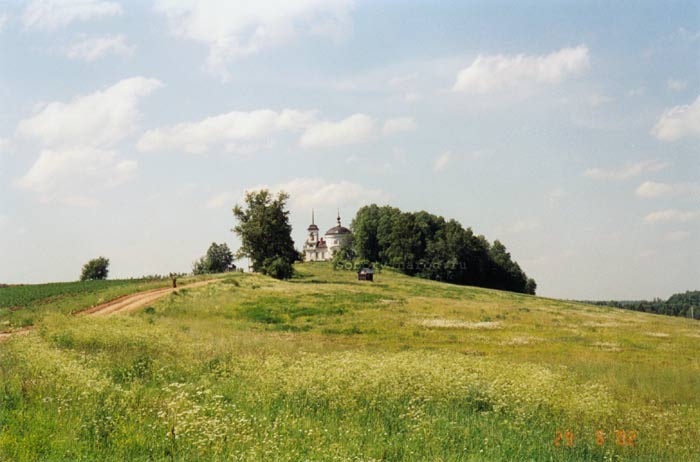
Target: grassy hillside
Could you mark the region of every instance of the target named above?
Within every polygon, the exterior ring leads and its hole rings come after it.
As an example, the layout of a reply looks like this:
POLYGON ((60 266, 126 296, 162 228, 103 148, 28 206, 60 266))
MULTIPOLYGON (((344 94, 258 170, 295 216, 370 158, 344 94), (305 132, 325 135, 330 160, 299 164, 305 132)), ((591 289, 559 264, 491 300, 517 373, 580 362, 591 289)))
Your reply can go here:
POLYGON ((0 460, 55 460, 148 461, 152 460, 397 461, 675 461, 698 460, 700 453, 700 324, 692 321, 488 290, 447 285, 386 272, 376 275, 375 283, 357 282, 353 273, 334 271, 326 264, 298 264, 299 277, 283 283, 260 275, 233 274, 208 287, 181 290, 133 315, 107 318, 49 315, 37 321, 37 331, 0 343, 0 460), (559 447, 554 445, 557 430, 563 434, 559 447), (567 430, 573 434, 573 446, 567 446, 567 430), (606 440, 595 442, 598 430, 606 440))

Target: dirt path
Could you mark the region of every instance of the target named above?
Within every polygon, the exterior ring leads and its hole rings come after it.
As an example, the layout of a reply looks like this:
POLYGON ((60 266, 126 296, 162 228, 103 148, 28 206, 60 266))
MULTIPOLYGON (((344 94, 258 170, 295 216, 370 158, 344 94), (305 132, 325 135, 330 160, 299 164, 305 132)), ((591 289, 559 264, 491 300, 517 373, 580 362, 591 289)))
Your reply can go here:
MULTIPOLYGON (((162 288, 145 291, 123 296, 105 303, 72 313, 73 315, 80 316, 92 315, 99 316, 110 316, 116 314, 121 314, 131 312, 143 307, 171 293, 183 288, 195 288, 204 286, 219 280, 217 279, 211 279, 197 282, 181 286, 177 288, 162 288)), ((9 332, 0 332, 0 341, 4 340, 14 335, 20 335, 29 333, 33 329, 32 325, 9 332)))
POLYGON ((122 313, 131 312, 145 306, 166 295, 183 288, 194 288, 206 285, 216 281, 217 280, 207 280, 189 284, 176 288, 160 288, 128 295, 94 307, 73 313, 78 316, 90 315, 107 316, 122 313))

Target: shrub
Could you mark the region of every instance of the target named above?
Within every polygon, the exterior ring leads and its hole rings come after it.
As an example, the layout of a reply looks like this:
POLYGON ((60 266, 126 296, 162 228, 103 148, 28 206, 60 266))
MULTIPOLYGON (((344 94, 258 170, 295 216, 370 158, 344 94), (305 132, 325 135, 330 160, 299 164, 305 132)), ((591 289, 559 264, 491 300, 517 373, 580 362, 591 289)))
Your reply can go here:
POLYGON ((83 266, 80 279, 81 281, 92 280, 102 280, 106 279, 108 274, 109 260, 104 257, 99 257, 89 261, 83 266))
POLYGON ((285 259, 281 257, 277 257, 270 259, 266 260, 264 264, 262 269, 262 273, 270 276, 277 279, 288 279, 292 277, 294 273, 294 269, 291 263, 285 259))
POLYGON ((197 275, 202 274, 219 273, 234 270, 235 266, 233 263, 233 255, 227 244, 225 243, 220 244, 212 243, 207 251, 206 255, 201 258, 193 264, 193 274, 197 275))

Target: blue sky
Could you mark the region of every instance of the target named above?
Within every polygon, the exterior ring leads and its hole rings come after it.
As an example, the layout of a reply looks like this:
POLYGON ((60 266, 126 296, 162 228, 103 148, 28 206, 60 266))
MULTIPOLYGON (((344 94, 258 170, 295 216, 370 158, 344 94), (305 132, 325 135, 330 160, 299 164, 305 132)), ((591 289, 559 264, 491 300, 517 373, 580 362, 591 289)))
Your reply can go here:
POLYGON ((347 224, 359 206, 372 202, 392 204, 406 210, 426 210, 452 218, 493 240, 501 239, 546 296, 589 299, 666 297, 675 292, 698 288, 700 275, 700 12, 697 2, 430 2, 301 0, 292 2, 66 0, 0 1, 0 282, 75 280, 84 261, 100 254, 110 258, 113 278, 187 270, 213 240, 236 247, 231 209, 246 190, 262 186, 289 191, 294 237, 300 248, 313 207, 320 228, 333 226, 337 208, 347 224))

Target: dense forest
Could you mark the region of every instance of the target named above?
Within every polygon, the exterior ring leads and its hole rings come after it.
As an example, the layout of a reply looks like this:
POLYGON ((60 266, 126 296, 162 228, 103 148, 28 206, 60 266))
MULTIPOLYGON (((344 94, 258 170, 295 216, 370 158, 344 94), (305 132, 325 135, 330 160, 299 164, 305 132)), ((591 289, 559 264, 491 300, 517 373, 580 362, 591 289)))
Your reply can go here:
POLYGON ((586 303, 609 306, 637 311, 674 316, 687 317, 691 317, 691 312, 694 319, 700 319, 700 291, 689 291, 672 295, 668 300, 655 299, 651 301, 587 301, 586 303))
POLYGON ((403 212, 397 208, 389 206, 371 205, 360 208, 352 222, 353 237, 352 252, 358 259, 394 268, 408 275, 457 284, 477 286, 530 294, 535 294, 536 282, 527 276, 517 263, 513 261, 505 246, 498 239, 491 244, 483 235, 475 235, 470 228, 465 228, 456 220, 450 220, 425 212, 403 212))

